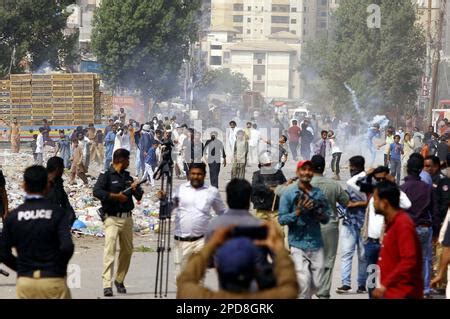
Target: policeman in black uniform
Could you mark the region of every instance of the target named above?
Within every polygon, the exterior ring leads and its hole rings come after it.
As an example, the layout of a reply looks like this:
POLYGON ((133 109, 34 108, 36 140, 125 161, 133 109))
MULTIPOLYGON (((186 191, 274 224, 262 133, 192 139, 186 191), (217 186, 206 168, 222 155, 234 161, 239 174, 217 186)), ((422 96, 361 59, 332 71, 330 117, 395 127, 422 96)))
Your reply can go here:
POLYGON ((117 149, 113 155, 113 163, 108 170, 100 174, 93 191, 94 196, 101 200, 102 206, 102 211, 104 215, 105 237, 103 280, 104 296, 109 297, 113 295, 112 286, 112 275, 115 257, 117 239, 120 244, 120 251, 118 259, 118 266, 116 276, 114 283, 117 289, 118 293, 126 293, 126 289, 123 283, 126 275, 128 271, 133 250, 133 229, 132 210, 134 209, 133 196, 138 200, 142 200, 143 192, 137 182, 133 183, 133 179, 128 171, 130 152, 125 149, 117 149), (129 187, 133 188, 128 192, 123 192, 129 187))
POLYGON ((6 189, 6 183, 5 178, 3 174, 2 170, 0 170, 0 217, 2 218, 2 222, 8 213, 8 199, 6 189))
POLYGON ((27 195, 24 203, 10 213, 6 218, 0 243, 0 261, 17 272, 16 294, 18 298, 35 299, 43 299, 52 298, 67 299, 71 298, 70 292, 66 283, 67 265, 74 252, 74 248, 66 213, 60 208, 50 203, 44 196, 47 186, 47 170, 41 166, 31 166, 24 171, 24 189, 27 195), (13 246, 17 252, 17 257, 12 254, 13 246))

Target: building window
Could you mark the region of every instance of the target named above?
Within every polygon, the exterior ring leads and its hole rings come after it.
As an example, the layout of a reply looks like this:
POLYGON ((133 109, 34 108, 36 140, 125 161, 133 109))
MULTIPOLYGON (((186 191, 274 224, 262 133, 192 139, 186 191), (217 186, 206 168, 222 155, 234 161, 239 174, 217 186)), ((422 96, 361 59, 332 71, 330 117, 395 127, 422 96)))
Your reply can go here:
POLYGON ((306 33, 306 29, 305 30, 304 28, 303 33, 305 36, 307 32, 306 33))
POLYGON ((265 53, 254 53, 254 60, 260 60, 258 59, 265 60, 265 55, 266 57, 265 53))
POLYGON ((243 22, 243 16, 241 15, 234 15, 233 18, 233 22, 243 22))
POLYGON ((305 16, 304 19, 304 23, 306 26, 307 21, 305 16))
POLYGON ((295 19, 291 19, 291 24, 296 24, 297 20, 295 19))
POLYGON ((224 52, 223 57, 223 62, 225 63, 229 63, 230 59, 230 52, 224 52))
POLYGON ((236 11, 243 11, 243 4, 233 4, 233 10, 236 11))
POLYGON ((327 15, 327 13, 325 12, 321 12, 320 16, 321 14, 321 17, 326 17, 327 15))
POLYGON ((327 6, 327 4, 328 0, 321 0, 321 5, 323 6, 327 6))
POLYGON ((258 76, 262 76, 266 74, 265 65, 254 65, 254 67, 253 74, 258 76))
POLYGON ((307 8, 308 7, 304 6, 304 12, 307 12, 307 8))
POLYGON ((249 29, 247 29, 247 34, 251 34, 251 30, 249 29))
POLYGON ((260 33, 263 34, 263 30, 261 28, 260 33))
POLYGON ((321 22, 320 24, 320 28, 325 29, 326 29, 327 26, 326 22, 321 22))
POLYGON ((261 18, 261 22, 263 22, 263 18, 261 18))
POLYGON ((274 23, 284 23, 288 24, 289 22, 289 17, 287 16, 271 16, 271 22, 274 23))
POLYGON ((261 75, 257 75, 257 81, 261 81, 262 80, 262 76, 261 75))
POLYGON ((211 45, 211 50, 221 50, 222 49, 222 45, 211 45))
POLYGON ((265 90, 265 83, 253 83, 253 90, 259 92, 264 92, 265 90))
POLYGON ((210 59, 210 65, 217 66, 223 65, 222 64, 222 57, 218 56, 211 56, 210 59))
POLYGON ((237 27, 233 27, 241 34, 243 33, 243 27, 241 26, 235 26, 237 27))
POLYGON ((247 22, 251 22, 251 18, 247 18, 247 22))
POLYGON ((251 6, 248 6, 248 11, 251 11, 251 6))
POLYGON ((291 12, 297 12, 297 8, 293 7, 291 8, 291 12))
POLYGON ((290 32, 295 35, 296 35, 296 31, 295 30, 291 30, 290 32))
POLYGON ((289 32, 289 28, 287 27, 273 27, 272 26, 271 31, 272 34, 277 33, 283 31, 285 31, 289 32))
POLYGON ((288 5, 272 5, 272 12, 289 12, 290 6, 288 5))

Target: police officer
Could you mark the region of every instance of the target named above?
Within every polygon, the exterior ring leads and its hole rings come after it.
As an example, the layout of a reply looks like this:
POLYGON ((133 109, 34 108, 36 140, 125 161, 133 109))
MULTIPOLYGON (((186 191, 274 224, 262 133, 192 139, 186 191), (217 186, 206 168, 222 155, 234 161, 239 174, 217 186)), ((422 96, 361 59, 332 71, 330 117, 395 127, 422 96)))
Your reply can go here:
POLYGON ((104 296, 108 297, 113 296, 112 285, 112 275, 115 257, 117 240, 119 240, 120 246, 120 251, 118 259, 118 266, 116 276, 114 283, 117 289, 118 293, 126 293, 126 289, 124 285, 124 280, 128 271, 133 250, 133 227, 132 212, 134 205, 132 197, 134 196, 137 200, 141 200, 143 194, 142 190, 126 170, 129 166, 130 151, 124 149, 117 149, 113 155, 113 163, 108 170, 100 174, 93 191, 94 196, 101 200, 103 212, 105 216, 104 224, 105 226, 105 238, 103 280, 104 296), (128 192, 123 192, 129 187, 133 188, 128 192))
POLYGON ((66 213, 60 208, 49 202, 44 196, 47 186, 47 170, 41 166, 31 166, 24 171, 24 189, 26 193, 25 202, 10 213, 6 218, 0 243, 0 260, 6 265, 17 272, 16 293, 18 298, 35 299, 45 299, 50 298, 67 299, 71 298, 70 292, 66 283, 67 265, 74 252, 74 248, 66 213), (17 252, 17 257, 12 254, 13 246, 17 252))

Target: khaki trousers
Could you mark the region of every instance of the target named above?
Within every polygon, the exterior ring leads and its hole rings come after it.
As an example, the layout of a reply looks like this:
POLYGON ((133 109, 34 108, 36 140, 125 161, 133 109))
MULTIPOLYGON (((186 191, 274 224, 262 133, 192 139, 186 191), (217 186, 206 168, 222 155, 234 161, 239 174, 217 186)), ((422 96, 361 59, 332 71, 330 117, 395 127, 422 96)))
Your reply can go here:
POLYGON ((66 282, 66 278, 40 278, 18 277, 16 284, 16 294, 18 299, 71 299, 71 294, 66 282))
POLYGON ((287 236, 288 230, 287 226, 281 226, 278 221, 278 214, 279 214, 277 210, 275 211, 261 210, 257 209, 255 215, 258 219, 260 219, 264 221, 274 221, 280 233, 283 237, 284 239, 285 247, 287 248, 289 247, 288 240, 287 236))
POLYGON ((115 280, 120 283, 123 283, 126 275, 129 269, 131 259, 133 251, 133 222, 132 217, 122 218, 110 216, 106 218, 104 223, 105 227, 105 242, 103 264, 103 288, 112 288, 112 278, 113 274, 117 240, 119 240, 120 250, 118 258, 118 266, 115 280))
POLYGON ((103 164, 104 160, 104 155, 103 157, 104 151, 103 144, 92 143, 90 149, 90 153, 91 159, 90 157, 91 162, 97 161, 96 162, 99 164, 103 164))
POLYGON ((199 239, 193 242, 190 242, 175 240, 174 250, 174 254, 175 274, 177 278, 184 268, 191 255, 199 252, 203 248, 204 244, 204 238, 199 239))

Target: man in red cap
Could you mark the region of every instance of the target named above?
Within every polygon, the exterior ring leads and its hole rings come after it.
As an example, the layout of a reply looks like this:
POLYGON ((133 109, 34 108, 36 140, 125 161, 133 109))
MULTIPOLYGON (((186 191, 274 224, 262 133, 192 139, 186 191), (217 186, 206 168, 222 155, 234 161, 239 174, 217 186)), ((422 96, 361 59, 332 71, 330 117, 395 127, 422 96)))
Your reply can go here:
POLYGON ((311 181, 314 174, 313 165, 311 161, 300 161, 297 165, 297 174, 299 182, 291 185, 286 188, 281 197, 279 208, 279 223, 282 225, 287 225, 289 229, 288 236, 288 241, 291 248, 291 255, 295 263, 300 289, 300 298, 310 299, 318 290, 323 285, 324 261, 323 239, 322 238, 320 224, 325 224, 329 221, 332 211, 328 202, 323 192, 319 188, 311 186, 311 181))

